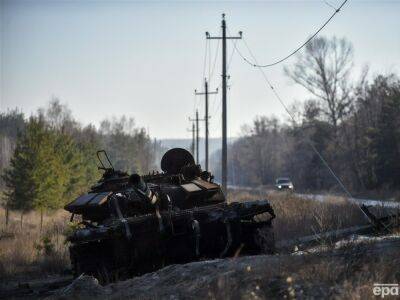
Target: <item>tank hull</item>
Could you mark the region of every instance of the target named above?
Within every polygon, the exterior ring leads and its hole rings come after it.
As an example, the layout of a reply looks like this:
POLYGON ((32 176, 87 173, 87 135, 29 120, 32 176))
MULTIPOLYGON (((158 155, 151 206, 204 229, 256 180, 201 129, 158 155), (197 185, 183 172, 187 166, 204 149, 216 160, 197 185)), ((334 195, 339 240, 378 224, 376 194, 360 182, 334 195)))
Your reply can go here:
POLYGON ((267 200, 247 201, 229 204, 219 184, 213 181, 212 173, 202 171, 200 165, 196 165, 192 155, 185 149, 175 148, 167 151, 161 160, 162 173, 156 172, 147 175, 129 174, 114 169, 104 149, 98 152, 99 163, 104 171, 102 178, 87 192, 65 206, 66 210, 72 214, 71 222, 77 214, 80 219, 75 223, 76 228, 69 237, 71 262, 75 277, 83 274, 92 275, 104 284, 153 271, 165 266, 205 259, 220 258, 248 254, 271 253, 273 248, 272 220, 275 216, 272 208, 267 200), (103 153, 110 166, 106 168, 107 163, 99 157, 103 153))
POLYGON ((178 211, 167 211, 134 217, 118 219, 108 225, 78 230, 69 238, 72 243, 70 249, 71 261, 75 277, 85 273, 95 277, 103 284, 150 272, 171 264, 182 263, 205 259, 219 258, 247 254, 272 253, 273 247, 272 220, 275 216, 269 202, 264 200, 239 203, 224 203, 178 211))

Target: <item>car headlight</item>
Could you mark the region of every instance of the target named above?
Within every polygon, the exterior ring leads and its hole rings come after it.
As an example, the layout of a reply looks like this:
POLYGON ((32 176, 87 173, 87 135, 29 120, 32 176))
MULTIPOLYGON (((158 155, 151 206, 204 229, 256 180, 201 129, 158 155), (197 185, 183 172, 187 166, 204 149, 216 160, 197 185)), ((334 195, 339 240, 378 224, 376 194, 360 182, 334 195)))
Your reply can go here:
POLYGON ((289 185, 289 188, 292 189, 293 189, 293 185, 289 185))
POLYGON ((283 187, 280 185, 278 185, 278 188, 281 189, 283 187))

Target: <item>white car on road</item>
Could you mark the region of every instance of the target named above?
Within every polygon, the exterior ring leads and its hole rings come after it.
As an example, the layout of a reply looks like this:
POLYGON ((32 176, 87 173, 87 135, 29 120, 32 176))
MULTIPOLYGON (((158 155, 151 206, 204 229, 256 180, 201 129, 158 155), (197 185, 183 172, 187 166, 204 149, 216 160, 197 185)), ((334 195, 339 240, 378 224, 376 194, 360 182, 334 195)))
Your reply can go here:
POLYGON ((280 191, 285 190, 293 191, 294 187, 292 181, 291 182, 290 178, 284 177, 280 177, 282 178, 277 178, 275 183, 275 187, 280 191))

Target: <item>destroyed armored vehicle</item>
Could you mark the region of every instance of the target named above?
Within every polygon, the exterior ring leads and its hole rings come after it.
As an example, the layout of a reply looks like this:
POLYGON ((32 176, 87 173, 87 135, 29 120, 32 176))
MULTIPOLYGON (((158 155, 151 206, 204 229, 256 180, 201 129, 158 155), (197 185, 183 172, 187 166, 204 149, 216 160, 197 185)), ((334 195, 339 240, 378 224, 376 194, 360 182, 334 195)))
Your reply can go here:
POLYGON ((97 184, 86 194, 65 206, 66 210, 72 213, 71 220, 75 220, 75 229, 68 239, 71 244, 70 255, 74 276, 85 274, 94 276, 103 284, 153 271, 170 264, 183 263, 197 260, 267 252, 273 252, 272 220, 275 216, 272 208, 267 200, 228 203, 220 186, 213 181, 213 176, 196 165, 192 155, 184 149, 176 148, 166 152, 161 161, 162 172, 141 176, 137 174, 130 175, 114 169, 104 150, 97 153, 104 174, 97 184))

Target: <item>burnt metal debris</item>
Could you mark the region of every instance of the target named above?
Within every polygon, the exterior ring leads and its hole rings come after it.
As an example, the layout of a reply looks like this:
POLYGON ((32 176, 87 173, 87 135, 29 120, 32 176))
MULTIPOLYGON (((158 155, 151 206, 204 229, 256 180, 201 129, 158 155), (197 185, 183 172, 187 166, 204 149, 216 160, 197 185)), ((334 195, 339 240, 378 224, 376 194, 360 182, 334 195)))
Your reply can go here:
POLYGON ((176 148, 166 152, 161 161, 162 173, 155 173, 143 176, 136 174, 131 175, 114 169, 105 151, 101 151, 97 153, 104 174, 97 184, 91 187, 90 191, 67 205, 65 209, 72 213, 71 221, 75 215, 80 215, 80 224, 67 239, 71 242, 70 253, 74 276, 78 276, 83 273, 94 276, 103 284, 153 271, 170 264, 183 263, 204 259, 227 257, 242 254, 258 254, 263 252, 270 253, 274 251, 274 244, 272 228, 272 221, 275 216, 273 209, 267 200, 228 203, 219 185, 213 181, 213 176, 196 165, 192 155, 184 149, 176 148))

